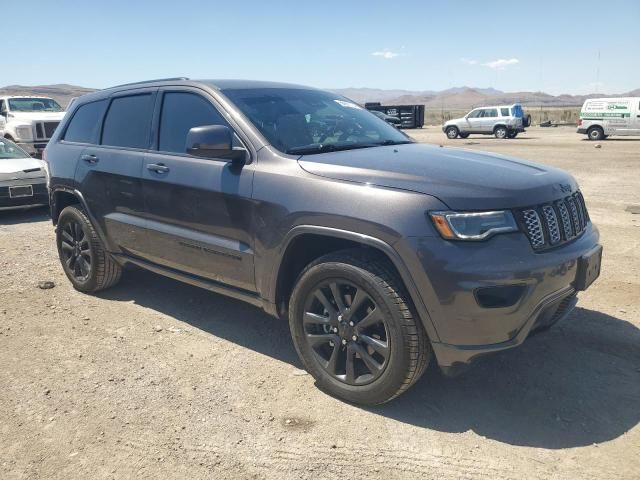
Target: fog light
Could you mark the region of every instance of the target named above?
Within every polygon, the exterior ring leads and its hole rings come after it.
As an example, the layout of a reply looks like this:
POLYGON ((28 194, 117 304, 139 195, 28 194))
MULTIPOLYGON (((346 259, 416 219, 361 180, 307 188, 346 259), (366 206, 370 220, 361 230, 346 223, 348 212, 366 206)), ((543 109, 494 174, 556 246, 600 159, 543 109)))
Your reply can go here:
POLYGON ((475 290, 475 295, 477 303, 482 307, 487 308, 502 308, 512 306, 518 302, 524 293, 526 286, 524 285, 510 285, 506 286, 496 286, 479 288, 475 290))

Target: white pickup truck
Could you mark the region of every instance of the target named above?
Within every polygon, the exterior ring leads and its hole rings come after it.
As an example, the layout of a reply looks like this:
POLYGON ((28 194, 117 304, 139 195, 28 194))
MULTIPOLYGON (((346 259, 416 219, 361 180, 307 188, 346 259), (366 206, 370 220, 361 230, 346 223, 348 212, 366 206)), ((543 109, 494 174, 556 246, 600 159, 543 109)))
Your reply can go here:
POLYGON ((13 141, 30 154, 34 156, 40 156, 50 138, 65 114, 63 108, 53 99, 45 97, 19 96, 0 96, 0 136, 13 141))

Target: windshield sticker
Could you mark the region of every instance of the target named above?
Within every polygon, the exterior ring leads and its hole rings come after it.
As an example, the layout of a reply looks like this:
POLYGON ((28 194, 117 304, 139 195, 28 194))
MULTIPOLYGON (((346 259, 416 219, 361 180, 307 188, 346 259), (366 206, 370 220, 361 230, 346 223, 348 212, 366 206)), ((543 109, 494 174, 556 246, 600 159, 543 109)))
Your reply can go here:
POLYGON ((361 109, 363 108, 354 103, 342 100, 336 99, 335 102, 344 107, 357 109, 361 109))

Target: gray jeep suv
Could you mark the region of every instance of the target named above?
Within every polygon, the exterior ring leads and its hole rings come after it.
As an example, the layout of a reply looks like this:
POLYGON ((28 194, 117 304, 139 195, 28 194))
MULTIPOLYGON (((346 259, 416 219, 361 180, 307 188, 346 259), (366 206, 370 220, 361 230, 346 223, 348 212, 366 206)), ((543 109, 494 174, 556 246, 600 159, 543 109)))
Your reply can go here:
POLYGON ((354 403, 377 404, 391 400, 415 383, 433 358, 445 373, 454 373, 477 356, 519 345, 532 331, 548 327, 569 313, 576 301, 576 292, 586 289, 599 274, 601 247, 575 180, 560 170, 502 156, 419 144, 350 100, 328 92, 294 85, 248 81, 167 79, 111 88, 78 98, 46 148, 52 216, 62 268, 76 289, 90 294, 118 283, 124 265, 131 264, 259 306, 276 317, 288 318, 293 342, 304 365, 324 390, 354 403))

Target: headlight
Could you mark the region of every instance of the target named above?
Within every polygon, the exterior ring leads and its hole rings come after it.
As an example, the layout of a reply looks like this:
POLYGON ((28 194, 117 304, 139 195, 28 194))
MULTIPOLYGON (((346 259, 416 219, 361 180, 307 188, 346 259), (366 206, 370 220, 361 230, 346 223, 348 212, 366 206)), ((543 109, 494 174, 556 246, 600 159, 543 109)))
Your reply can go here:
POLYGON ((506 210, 504 211, 476 212, 467 213, 453 212, 431 212, 430 216, 436 228, 443 238, 451 240, 468 240, 472 241, 483 240, 495 234, 517 231, 518 229, 514 217, 510 211, 506 210))
POLYGON ((16 134, 18 138, 17 140, 26 140, 28 141, 33 140, 32 126, 19 126, 17 127, 16 128, 16 134))

